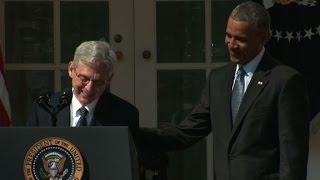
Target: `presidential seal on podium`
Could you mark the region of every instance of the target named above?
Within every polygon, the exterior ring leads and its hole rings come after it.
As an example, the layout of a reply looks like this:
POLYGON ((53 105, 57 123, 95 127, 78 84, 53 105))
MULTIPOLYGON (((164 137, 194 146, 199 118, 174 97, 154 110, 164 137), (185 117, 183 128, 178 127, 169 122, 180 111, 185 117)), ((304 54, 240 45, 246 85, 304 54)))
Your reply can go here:
POLYGON ((80 152, 77 147, 68 141, 62 138, 58 137, 51 137, 42 139, 35 143, 28 151, 25 157, 23 167, 25 179, 32 180, 34 179, 37 180, 47 179, 52 180, 66 180, 64 179, 73 180, 81 180, 83 174, 84 166, 83 159, 80 152))

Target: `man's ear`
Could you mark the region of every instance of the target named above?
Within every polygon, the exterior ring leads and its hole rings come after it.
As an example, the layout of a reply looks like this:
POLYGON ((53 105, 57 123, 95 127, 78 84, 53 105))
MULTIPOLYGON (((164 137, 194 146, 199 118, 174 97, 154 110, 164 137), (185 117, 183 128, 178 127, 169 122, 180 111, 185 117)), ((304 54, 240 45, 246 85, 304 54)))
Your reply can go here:
POLYGON ((270 31, 266 31, 268 32, 262 32, 262 37, 264 39, 262 39, 265 46, 271 38, 272 34, 270 31))
POLYGON ((68 64, 68 71, 69 77, 73 78, 72 77, 72 71, 74 70, 73 61, 70 61, 68 64))

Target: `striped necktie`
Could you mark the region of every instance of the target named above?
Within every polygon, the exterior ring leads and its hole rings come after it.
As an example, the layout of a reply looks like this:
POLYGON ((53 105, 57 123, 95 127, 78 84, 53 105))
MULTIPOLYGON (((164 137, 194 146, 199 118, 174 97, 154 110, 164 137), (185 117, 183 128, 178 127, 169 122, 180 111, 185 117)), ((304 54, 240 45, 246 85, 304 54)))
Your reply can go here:
POLYGON ((235 123, 235 119, 236 119, 239 108, 244 94, 244 85, 245 87, 244 81, 244 77, 246 73, 242 66, 240 66, 236 74, 236 78, 234 84, 233 91, 232 89, 231 106, 232 116, 233 124, 235 123))
POLYGON ((88 113, 88 111, 83 105, 82 107, 78 109, 79 113, 80 113, 80 117, 78 121, 76 126, 78 127, 81 126, 87 126, 87 122, 86 117, 88 113))

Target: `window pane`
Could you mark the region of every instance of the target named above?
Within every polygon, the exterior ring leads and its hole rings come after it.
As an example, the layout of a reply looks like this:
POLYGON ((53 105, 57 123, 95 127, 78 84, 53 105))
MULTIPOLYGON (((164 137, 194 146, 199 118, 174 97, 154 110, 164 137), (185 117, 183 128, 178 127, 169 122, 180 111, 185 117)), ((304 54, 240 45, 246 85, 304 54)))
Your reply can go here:
MULTIPOLYGON (((168 122, 172 124, 177 124, 183 120, 191 111, 194 105, 199 99, 205 84, 205 70, 160 70, 158 73, 158 82, 157 86, 158 96, 158 117, 159 125, 160 127, 162 122, 168 122)), ((185 150, 174 153, 169 153, 168 179, 199 180, 206 180, 206 141, 204 137, 202 140, 193 146, 185 150)))
POLYGON ((173 62, 205 62, 204 41, 205 33, 204 2, 200 1, 196 2, 157 2, 156 12, 157 18, 157 58, 158 62, 162 63, 173 62))
POLYGON ((66 63, 73 59, 73 54, 75 49, 82 41, 95 40, 109 40, 109 18, 108 11, 109 13, 108 3, 103 1, 97 2, 61 2, 61 51, 61 61, 66 63))
POLYGON ((212 3, 212 51, 213 57, 212 61, 214 62, 218 62, 229 61, 229 56, 224 42, 225 38, 226 26, 229 15, 234 7, 240 3, 240 0, 231 1, 213 0, 212 3))
POLYGON ((32 109, 32 104, 35 99, 41 94, 48 92, 52 93, 54 89, 53 86, 53 71, 7 71, 6 75, 9 94, 12 112, 12 119, 13 125, 17 125, 19 126, 24 125, 28 118, 32 109))
POLYGON ((71 80, 69 76, 68 71, 62 71, 61 74, 61 87, 62 91, 64 91, 71 88, 71 80))
POLYGON ((17 1, 19 2, 5 2, 5 37, 6 63, 48 63, 53 62, 53 11, 52 2, 17 1))

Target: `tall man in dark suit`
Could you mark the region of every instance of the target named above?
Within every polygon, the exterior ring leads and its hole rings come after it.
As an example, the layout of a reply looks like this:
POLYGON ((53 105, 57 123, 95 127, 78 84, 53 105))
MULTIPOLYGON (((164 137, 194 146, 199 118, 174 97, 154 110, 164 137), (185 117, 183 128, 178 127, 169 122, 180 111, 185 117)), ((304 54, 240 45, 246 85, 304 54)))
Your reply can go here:
POLYGON ((78 126, 128 126, 134 134, 138 130, 138 110, 131 104, 107 91, 109 85, 113 76, 113 64, 115 60, 115 54, 110 48, 109 44, 103 41, 87 41, 79 45, 75 52, 73 61, 69 62, 68 69, 68 73, 72 83, 72 89, 62 93, 57 93, 46 99, 46 97, 41 97, 34 105, 32 116, 27 124, 30 126, 50 126, 54 125, 61 126, 69 126, 73 127, 78 126), (54 111, 56 119, 52 118, 50 111, 54 111), (81 110, 85 112, 84 117, 81 117, 81 110))
POLYGON ((162 129, 144 129, 140 131, 142 147, 149 150, 175 150, 189 146, 206 136, 212 131, 213 135, 213 168, 215 180, 305 180, 308 154, 308 121, 309 117, 307 96, 305 83, 301 75, 292 68, 280 64, 266 52, 264 46, 271 36, 270 25, 270 17, 267 11, 257 3, 251 2, 244 2, 236 7, 231 13, 227 22, 225 42, 229 52, 231 63, 223 67, 214 69, 209 76, 206 87, 199 104, 196 105, 190 115, 176 127, 169 127, 162 129))

